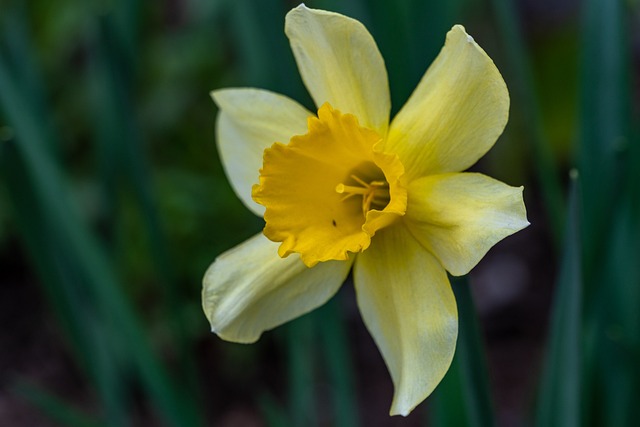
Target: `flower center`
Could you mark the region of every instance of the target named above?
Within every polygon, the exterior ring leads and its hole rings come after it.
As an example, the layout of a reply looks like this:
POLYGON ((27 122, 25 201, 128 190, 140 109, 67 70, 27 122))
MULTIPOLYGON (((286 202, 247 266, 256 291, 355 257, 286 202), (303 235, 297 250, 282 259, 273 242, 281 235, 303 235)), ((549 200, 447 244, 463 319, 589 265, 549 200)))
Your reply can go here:
POLYGON ((391 196, 389 190, 389 185, 380 169, 371 162, 366 162, 349 175, 349 176, 344 182, 337 185, 335 191, 339 194, 343 195, 340 201, 345 201, 353 197, 362 197, 362 212, 365 216, 369 210, 374 209, 382 211, 389 204, 391 196), (373 175, 366 171, 375 171, 373 175))

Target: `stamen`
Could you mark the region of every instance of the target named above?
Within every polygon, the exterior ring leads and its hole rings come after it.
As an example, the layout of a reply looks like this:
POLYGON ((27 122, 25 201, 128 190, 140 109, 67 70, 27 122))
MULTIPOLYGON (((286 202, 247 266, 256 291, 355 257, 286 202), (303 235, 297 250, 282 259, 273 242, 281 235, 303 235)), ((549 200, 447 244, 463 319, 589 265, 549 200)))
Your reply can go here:
POLYGON ((386 181, 375 180, 368 183, 357 176, 351 173, 350 178, 360 186, 348 185, 341 183, 336 186, 336 192, 340 194, 344 194, 344 197, 340 200, 344 201, 353 196, 362 196, 362 210, 364 215, 373 208, 374 209, 383 210, 390 201, 389 186, 386 181))
POLYGON ((352 174, 349 176, 364 187, 368 187, 368 184, 364 181, 355 175, 353 174, 352 174))

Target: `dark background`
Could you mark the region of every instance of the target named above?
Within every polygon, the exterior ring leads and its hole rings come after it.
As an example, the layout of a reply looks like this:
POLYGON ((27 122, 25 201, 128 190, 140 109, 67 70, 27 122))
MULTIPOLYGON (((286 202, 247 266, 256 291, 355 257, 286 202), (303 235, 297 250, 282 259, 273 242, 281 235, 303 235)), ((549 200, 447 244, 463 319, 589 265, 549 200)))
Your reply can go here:
POLYGON ((407 418, 388 416, 393 390, 384 362, 360 319, 350 281, 327 306, 264 335, 258 343, 248 346, 223 342, 212 334, 200 306, 201 276, 216 256, 259 231, 263 225, 235 197, 222 171, 215 147, 215 107, 207 92, 221 87, 254 86, 281 92, 314 109, 299 77, 283 31, 285 13, 298 3, 279 0, 31 1, 0 1, 0 426, 100 426, 141 425, 292 426, 501 425, 632 425, 640 395, 640 309, 639 234, 638 73, 640 60, 639 13, 637 1, 591 0, 319 1, 307 1, 307 6, 340 12, 361 20, 373 34, 387 63, 394 114, 402 105, 443 44, 447 29, 460 22, 495 61, 511 92, 510 122, 496 145, 474 168, 514 186, 524 185, 530 227, 496 245, 455 291, 471 288, 474 304, 464 307, 472 321, 475 306, 480 342, 460 349, 445 383, 407 418), (569 180, 571 168, 579 170, 579 179, 569 180))

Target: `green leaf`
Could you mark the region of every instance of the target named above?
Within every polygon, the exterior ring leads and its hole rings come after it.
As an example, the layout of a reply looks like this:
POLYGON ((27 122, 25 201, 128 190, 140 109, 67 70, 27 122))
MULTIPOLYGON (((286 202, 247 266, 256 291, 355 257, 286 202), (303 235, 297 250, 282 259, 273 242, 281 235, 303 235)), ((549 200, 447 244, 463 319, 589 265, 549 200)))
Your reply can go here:
POLYGON ((359 425, 354 377, 355 369, 352 363, 344 316, 340 306, 341 299, 339 294, 318 310, 318 317, 322 319, 318 324, 323 352, 329 376, 329 383, 334 412, 334 418, 331 424, 337 427, 351 427, 359 425))
POLYGON ((639 250, 640 226, 637 215, 637 171, 634 171, 637 152, 632 143, 630 109, 632 89, 629 78, 631 57, 626 3, 621 0, 588 0, 585 4, 581 77, 581 103, 580 140, 577 155, 584 190, 581 207, 583 226, 583 250, 585 289, 585 312, 586 342, 584 360, 583 410, 582 419, 592 425, 632 425, 637 411, 634 405, 640 397, 640 377, 637 372, 640 296, 638 292, 639 274, 637 256, 639 250))
POLYGON ((318 425, 315 391, 316 361, 315 355, 316 349, 314 345, 316 332, 315 313, 311 313, 295 320, 284 326, 286 335, 288 375, 288 396, 290 415, 293 426, 305 426, 312 427, 318 425))
MULTIPOLYGON (((182 306, 185 302, 178 291, 174 272, 168 250, 169 246, 163 233, 152 188, 150 170, 143 148, 144 139, 137 120, 132 94, 135 93, 133 80, 136 64, 133 60, 136 48, 134 44, 135 2, 130 2, 111 13, 95 18, 95 34, 90 64, 89 85, 93 110, 94 132, 100 169, 100 182, 107 212, 102 224, 109 242, 115 239, 112 232, 123 213, 117 211, 119 197, 129 187, 132 191, 147 235, 149 251, 152 257, 154 277, 160 291, 166 320, 169 326, 169 337, 177 354, 181 376, 193 395, 197 395, 197 376, 187 332, 184 323, 182 306)), ((115 244, 110 249, 115 254, 124 249, 115 244)))
POLYGON ((109 423, 113 425, 127 425, 128 395, 124 392, 128 369, 133 366, 155 406, 172 425, 198 425, 197 413, 188 400, 182 398, 179 391, 171 382, 151 347, 130 303, 125 299, 121 286, 107 258, 88 228, 71 199, 66 180, 47 148, 51 142, 51 137, 40 125, 28 92, 11 77, 19 72, 10 73, 4 60, 0 57, 0 107, 15 132, 15 139, 4 145, 0 172, 8 184, 12 205, 31 258, 64 326, 68 328, 74 347, 91 379, 95 382, 105 404, 109 423))
POLYGON ((597 259, 609 232, 609 219, 616 206, 616 199, 620 196, 622 172, 621 162, 624 152, 628 150, 630 90, 629 75, 629 46, 624 16, 624 6, 622 0, 590 0, 585 3, 585 19, 581 71, 581 117, 579 133, 580 141, 577 152, 578 165, 585 191, 582 203, 583 210, 586 277, 590 277, 589 270, 598 266, 597 259))
POLYGON ((536 415, 536 425, 542 427, 579 427, 580 421, 581 387, 582 307, 583 291, 579 211, 580 199, 580 187, 577 173, 573 170, 567 221, 564 253, 558 282, 555 293, 544 372, 539 390, 536 415))

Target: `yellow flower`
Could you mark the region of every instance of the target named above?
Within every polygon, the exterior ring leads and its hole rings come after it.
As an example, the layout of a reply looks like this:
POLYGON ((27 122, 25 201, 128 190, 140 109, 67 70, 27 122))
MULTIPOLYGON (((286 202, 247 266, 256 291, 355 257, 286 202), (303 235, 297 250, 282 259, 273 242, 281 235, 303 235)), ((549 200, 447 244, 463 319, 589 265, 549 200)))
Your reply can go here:
POLYGON ((264 332, 320 306, 333 296, 352 269, 360 312, 389 369, 395 390, 390 413, 406 415, 430 394, 446 373, 453 357, 457 335, 457 309, 446 271, 456 276, 468 273, 494 244, 528 225, 521 188, 511 187, 479 173, 462 173, 489 150, 503 130, 508 118, 509 97, 505 83, 492 61, 459 24, 447 33, 446 44, 398 115, 389 124, 390 102, 385 64, 371 35, 359 21, 334 13, 299 6, 287 14, 285 29, 302 77, 319 110, 317 116, 287 97, 260 89, 224 89, 211 93, 218 106, 217 141, 224 168, 234 190, 248 208, 265 219, 265 231, 218 257, 204 275, 203 307, 214 332, 227 341, 253 343, 264 332))

